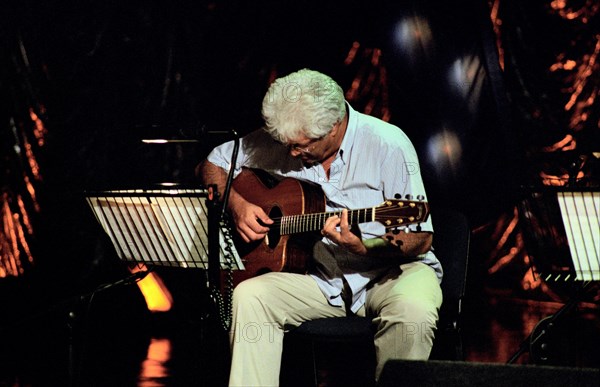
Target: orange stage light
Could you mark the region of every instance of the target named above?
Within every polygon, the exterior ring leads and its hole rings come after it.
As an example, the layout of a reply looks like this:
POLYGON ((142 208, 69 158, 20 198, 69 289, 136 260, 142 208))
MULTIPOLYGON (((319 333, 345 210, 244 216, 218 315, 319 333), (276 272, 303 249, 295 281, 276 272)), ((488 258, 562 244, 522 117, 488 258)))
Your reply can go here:
MULTIPOLYGON (((172 296, 160 277, 157 273, 150 272, 147 276, 138 282, 136 282, 145 299, 148 309, 152 312, 166 312, 171 309, 173 301, 172 296)), ((133 273, 148 270, 144 265, 140 265, 129 270, 133 273)))

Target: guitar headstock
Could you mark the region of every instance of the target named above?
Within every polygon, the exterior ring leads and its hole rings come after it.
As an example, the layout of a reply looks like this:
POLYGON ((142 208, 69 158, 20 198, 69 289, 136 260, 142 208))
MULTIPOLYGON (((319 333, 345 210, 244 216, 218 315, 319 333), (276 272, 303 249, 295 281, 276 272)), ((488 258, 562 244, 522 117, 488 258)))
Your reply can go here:
POLYGON ((375 208, 375 220, 384 225, 386 229, 405 226, 412 224, 421 223, 426 221, 429 215, 429 206, 427 202, 421 201, 405 200, 391 199, 384 202, 375 208))

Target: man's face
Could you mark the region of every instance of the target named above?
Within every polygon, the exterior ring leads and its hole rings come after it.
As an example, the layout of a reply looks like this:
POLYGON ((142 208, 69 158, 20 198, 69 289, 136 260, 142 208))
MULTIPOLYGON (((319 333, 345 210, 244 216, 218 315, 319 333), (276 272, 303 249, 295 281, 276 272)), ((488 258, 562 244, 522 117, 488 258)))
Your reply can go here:
POLYGON ((340 147, 342 136, 339 134, 341 121, 337 121, 333 126, 329 133, 319 138, 310 138, 305 135, 301 135, 297 138, 291 139, 285 144, 288 148, 289 153, 293 157, 301 159, 303 163, 310 165, 317 163, 322 163, 336 154, 340 147))
POLYGON ((324 157, 322 150, 325 141, 328 135, 320 138, 312 139, 305 136, 302 136, 291 141, 287 145, 290 153, 293 157, 300 158, 305 164, 313 164, 321 161, 324 157))

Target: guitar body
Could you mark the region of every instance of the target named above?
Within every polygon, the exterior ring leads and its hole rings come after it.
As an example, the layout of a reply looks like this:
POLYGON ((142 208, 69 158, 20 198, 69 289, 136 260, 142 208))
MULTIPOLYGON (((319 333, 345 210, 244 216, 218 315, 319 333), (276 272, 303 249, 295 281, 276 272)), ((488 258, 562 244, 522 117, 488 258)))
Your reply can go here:
MULTIPOLYGON (((322 212, 325 208, 325 196, 317 186, 291 178, 286 178, 280 181, 275 181, 273 177, 262 171, 258 170, 244 169, 233 182, 232 187, 250 202, 260 207, 272 218, 294 215, 322 212)), ((246 270, 233 270, 233 284, 236 285, 243 280, 268 272, 292 272, 303 273, 307 271, 314 242, 320 239, 320 235, 314 233, 290 235, 280 235, 276 227, 272 227, 267 237, 262 240, 249 243, 244 242, 239 236, 234 237, 234 243, 245 266, 246 270)))

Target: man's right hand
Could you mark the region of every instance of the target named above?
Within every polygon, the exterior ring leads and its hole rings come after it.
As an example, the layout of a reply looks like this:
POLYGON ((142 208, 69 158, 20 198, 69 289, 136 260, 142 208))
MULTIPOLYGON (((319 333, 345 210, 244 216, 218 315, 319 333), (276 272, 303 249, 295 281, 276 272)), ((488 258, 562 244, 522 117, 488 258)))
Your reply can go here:
MULTIPOLYGON (((237 230, 240 235, 245 242, 256 241, 264 238, 267 234, 269 230, 268 226, 274 223, 261 208, 249 202, 245 199, 232 187, 230 193, 228 204, 229 209, 237 230)), ((196 173, 202 180, 205 185, 216 184, 220 195, 223 195, 228 175, 225 170, 205 160, 196 169, 196 173)))
POLYGON ((242 239, 246 242, 254 241, 262 239, 266 236, 269 230, 267 226, 273 224, 273 220, 269 218, 262 208, 247 201, 237 194, 236 196, 231 198, 229 208, 238 232, 242 239))

